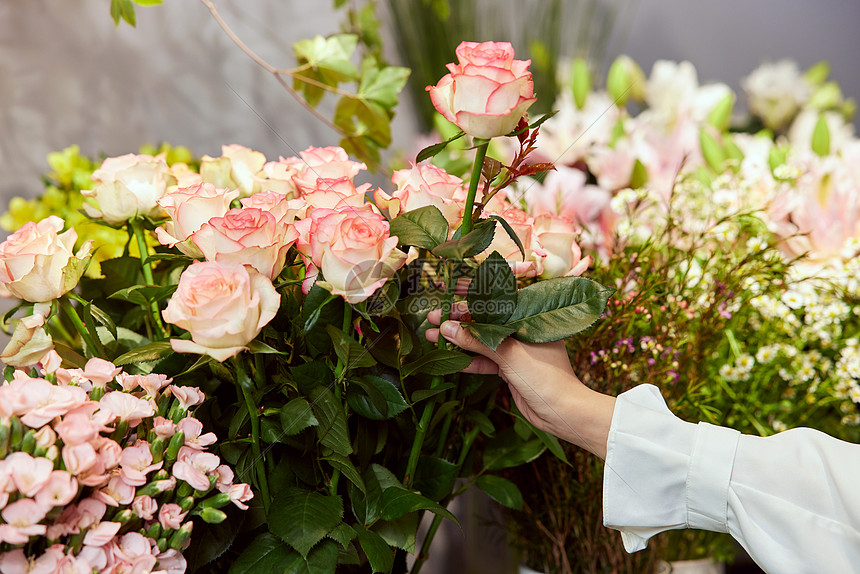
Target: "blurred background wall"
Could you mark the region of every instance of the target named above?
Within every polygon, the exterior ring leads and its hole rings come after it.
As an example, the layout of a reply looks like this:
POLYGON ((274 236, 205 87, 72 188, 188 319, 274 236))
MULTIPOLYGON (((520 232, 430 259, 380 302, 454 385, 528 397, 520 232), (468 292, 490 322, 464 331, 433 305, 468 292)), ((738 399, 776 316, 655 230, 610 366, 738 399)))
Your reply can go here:
MULTIPOLYGON (((280 85, 239 51, 218 27, 202 4, 193 0, 168 0, 163 6, 137 9, 137 29, 124 24, 116 29, 109 15, 109 0, 0 0, 0 174, 0 193, 4 203, 13 195, 31 196, 39 194, 46 153, 78 143, 86 154, 121 154, 136 150, 141 143, 167 142, 189 146, 195 153, 219 155, 221 143, 240 143, 263 151, 267 156, 292 155, 310 145, 333 145, 339 138, 293 101, 280 85)), ((622 52, 634 56, 648 74, 655 59, 691 60, 699 70, 700 81, 721 80, 739 89, 739 80, 763 61, 793 58, 804 68, 824 58, 832 62, 832 77, 841 83, 847 96, 860 96, 860 38, 855 29, 860 20, 860 4, 854 0, 760 0, 756 1, 652 0, 646 2, 605 0, 624 7, 607 49, 607 60, 622 52)), ((293 64, 291 43, 305 37, 336 32, 343 15, 334 12, 330 0, 217 0, 217 7, 246 44, 276 66, 288 67, 293 64)), ((393 148, 412 148, 417 124, 407 102, 402 103, 396 120, 393 148)), ((392 41, 386 43, 390 58, 398 59, 392 41)))

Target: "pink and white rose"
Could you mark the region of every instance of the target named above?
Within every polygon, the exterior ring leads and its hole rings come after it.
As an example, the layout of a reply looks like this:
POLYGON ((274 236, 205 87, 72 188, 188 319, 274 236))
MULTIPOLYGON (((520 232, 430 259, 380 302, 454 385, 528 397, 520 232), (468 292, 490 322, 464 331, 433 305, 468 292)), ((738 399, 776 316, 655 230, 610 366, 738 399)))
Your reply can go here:
POLYGON ((201 158, 200 173, 203 181, 211 183, 217 187, 238 188, 242 197, 247 197, 261 190, 262 171, 267 159, 262 153, 237 144, 222 146, 222 157, 216 158, 207 155, 201 158))
POLYGON ((211 218, 224 216, 230 208, 230 203, 239 196, 239 190, 219 189, 209 182, 182 188, 167 194, 159 200, 159 205, 164 208, 170 220, 155 230, 156 236, 161 244, 176 248, 190 257, 203 257, 190 238, 198 230, 211 218))
POLYGON ((292 177, 294 184, 299 192, 306 192, 314 189, 318 179, 338 179, 344 177, 353 180, 360 171, 366 170, 367 166, 363 163, 351 161, 345 149, 337 146, 321 147, 311 147, 299 153, 301 157, 281 158, 281 162, 288 167, 284 169, 291 169, 296 172, 292 177))
POLYGON ((449 71, 436 85, 427 87, 434 107, 447 119, 471 136, 488 139, 511 132, 528 109, 536 100, 533 91, 532 75, 528 70, 531 61, 514 60, 514 50, 509 42, 462 42, 456 50, 458 64, 446 64, 449 71))
POLYGON ((181 275, 177 289, 163 312, 164 320, 190 332, 192 340, 172 339, 171 344, 174 351, 208 355, 222 362, 244 350, 246 346, 275 315, 280 307, 280 296, 268 278, 256 271, 237 263, 199 262, 191 265, 181 275))
POLYGON ((105 159, 100 168, 93 172, 91 177, 95 185, 92 190, 83 190, 81 194, 96 201, 97 207, 85 203, 84 208, 91 216, 101 218, 110 224, 118 225, 138 217, 158 217, 163 213, 157 202, 165 193, 174 180, 170 176, 164 156, 127 154, 122 156, 105 159))
POLYGON ((391 218, 407 212, 431 205, 438 208, 452 227, 458 225, 461 219, 463 210, 463 202, 457 199, 463 195, 463 184, 462 180, 431 164, 418 165, 413 164, 412 168, 395 171, 391 180, 398 188, 390 195, 380 189, 375 192, 375 201, 380 208, 387 208, 391 218))

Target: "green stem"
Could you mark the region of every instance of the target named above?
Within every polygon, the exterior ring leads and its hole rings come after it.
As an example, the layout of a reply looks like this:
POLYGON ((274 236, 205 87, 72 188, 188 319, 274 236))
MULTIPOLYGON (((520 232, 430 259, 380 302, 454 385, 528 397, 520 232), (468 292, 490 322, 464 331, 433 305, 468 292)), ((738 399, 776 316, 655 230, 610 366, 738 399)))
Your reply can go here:
POLYGON ((469 188, 466 199, 463 219, 461 227, 461 238, 472 230, 472 215, 476 193, 482 171, 484 160, 489 145, 489 141, 477 147, 475 160, 471 176, 469 188))
MULTIPOLYGON (((345 366, 342 359, 339 356, 335 371, 335 387, 334 392, 337 399, 340 399, 342 395, 342 389, 339 381, 344 373, 345 366)), ((351 327, 353 310, 351 304, 345 304, 344 315, 342 325, 342 330, 345 334, 349 335, 351 327)), ((332 475, 329 486, 331 494, 334 496, 337 494, 337 490, 341 473, 339 469, 334 469, 332 475)))
POLYGON ((250 419, 252 431, 252 449, 255 460, 254 465, 258 483, 263 499, 264 511, 268 513, 270 502, 268 485, 265 467, 260 446, 260 424, 258 411, 251 392, 252 383, 247 374, 241 355, 237 355, 234 360, 237 371, 237 382, 238 390, 242 394, 250 419))
POLYGON ((74 326, 83 341, 85 349, 83 354, 88 358, 92 358, 98 348, 93 341, 88 330, 80 318, 73 306, 71 300, 67 297, 62 297, 59 301, 63 310, 74 326))
MULTIPOLYGON (((130 224, 137 242, 142 271, 146 285, 155 285, 151 263, 146 262, 149 252, 141 222, 138 218, 130 221, 130 224)), ((157 302, 153 301, 150 305, 150 310, 156 325, 164 338, 169 335, 162 321, 159 307, 157 302)))
POLYGON ((429 555, 429 549, 433 539, 441 523, 442 519, 440 515, 436 514, 422 543, 422 545, 413 565, 411 572, 411 574, 418 574, 429 555))

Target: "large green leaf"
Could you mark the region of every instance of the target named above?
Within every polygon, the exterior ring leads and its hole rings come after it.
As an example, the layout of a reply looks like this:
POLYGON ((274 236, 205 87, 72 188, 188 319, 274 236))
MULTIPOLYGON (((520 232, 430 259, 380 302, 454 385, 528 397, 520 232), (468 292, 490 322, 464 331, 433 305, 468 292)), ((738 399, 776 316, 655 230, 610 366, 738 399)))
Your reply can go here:
POLYGON ((484 450, 483 463, 488 470, 498 470, 524 464, 534 460, 543 453, 546 447, 539 439, 524 440, 519 438, 512 427, 499 432, 489 443, 484 450))
POLYGON ((543 343, 555 341, 571 336, 591 326, 603 314, 607 302, 614 290, 587 279, 579 277, 564 277, 537 282, 522 289, 518 292, 517 306, 506 326, 516 329, 515 336, 524 342, 543 343))
POLYGON ((373 420, 381 420, 390 418, 397 415, 409 406, 394 384, 380 377, 368 375, 351 381, 347 393, 347 399, 351 408, 360 415, 373 420))
POLYGON ((311 549, 342 522, 343 514, 343 502, 339 496, 327 496, 319 493, 297 488, 287 488, 274 498, 268 517, 268 522, 270 530, 300 553, 306 559, 311 549))
POLYGON ((366 488, 360 474, 350 459, 346 456, 341 455, 337 453, 331 453, 331 454, 322 458, 331 464, 334 468, 338 470, 352 483, 361 491, 365 492, 366 488))
POLYGON ((492 219, 484 219, 477 223, 469 233, 460 238, 444 242, 432 249, 432 252, 439 257, 444 258, 461 260, 479 254, 488 248, 494 238, 496 221, 492 219))
POLYGON ((394 560, 394 553, 385 540, 378 533, 362 528, 357 528, 357 532, 359 544, 367 557, 373 572, 389 572, 393 566, 394 560))
POLYGON ((503 340, 515 332, 515 328, 504 325, 496 325, 481 323, 467 323, 463 324, 476 339, 480 342, 495 351, 503 340))
POLYGON ((438 502, 451 493, 459 471, 458 465, 440 458, 422 455, 419 460, 415 473, 414 488, 433 501, 438 502))
POLYGON ((370 367, 376 364, 376 361, 367 349, 362 346, 351 337, 347 335, 333 325, 327 325, 326 329, 331 338, 336 353, 339 359, 341 359, 347 369, 363 367, 370 367))
POLYGON ((271 533, 266 532, 255 539, 248 545, 231 566, 229 572, 231 574, 257 574, 261 572, 273 573, 284 572, 284 563, 288 561, 293 553, 290 547, 271 533))
POLYGON ((319 35, 311 39, 304 39, 292 44, 299 65, 306 63, 324 72, 325 79, 335 82, 344 82, 358 79, 358 70, 350 59, 357 45, 358 37, 350 34, 337 34, 325 38, 319 35))
POLYGON ((295 398, 280 409, 280 416, 282 431, 285 436, 292 436, 311 426, 317 426, 319 423, 315 417, 309 403, 304 398, 295 398))
POLYGON ((524 262, 526 256, 524 247, 521 240, 512 227, 504 218, 498 215, 489 215, 488 218, 496 221, 501 225, 503 229, 518 248, 524 262))
POLYGON ((380 510, 380 516, 385 520, 394 520, 408 513, 420 510, 427 510, 457 523, 456 517, 443 507, 424 496, 416 492, 409 490, 402 486, 395 486, 384 489, 380 510))
POLYGON ((449 225, 441 211, 436 206, 430 205, 401 214, 390 221, 390 236, 398 236, 398 245, 410 245, 425 249, 432 249, 446 241, 449 225))
POLYGON ((415 361, 402 366, 401 373, 404 378, 414 373, 423 373, 435 376, 442 376, 452 374, 460 371, 471 363, 472 358, 464 353, 458 351, 443 349, 437 349, 424 354, 415 361))
POLYGON ((116 366, 121 366, 129 364, 155 360, 163 358, 174 353, 169 341, 157 341, 134 349, 114 359, 113 362, 116 366))
POLYGON ((389 545, 406 551, 406 552, 414 554, 419 520, 419 512, 413 512, 405 515, 392 521, 386 521, 382 520, 378 521, 373 525, 372 529, 380 535, 389 545))
POLYGON ((410 74, 410 68, 389 66, 380 69, 373 67, 366 67, 363 72, 357 95, 361 98, 371 100, 386 108, 393 108, 397 103, 397 95, 403 89, 410 74))
POLYGON ((317 386, 311 392, 309 396, 313 413, 319 424, 316 429, 321 444, 330 448, 335 452, 344 456, 348 456, 353 452, 349 438, 346 417, 341 403, 327 387, 317 386))
POLYGON ((491 498, 502 505, 515 510, 521 510, 523 503, 522 495, 516 485, 512 482, 502 477, 493 475, 482 475, 476 479, 476 485, 491 498))
POLYGON ((476 271, 474 279, 470 282, 467 295, 467 299, 469 312, 477 323, 498 324, 504 324, 510 318, 517 306, 517 282, 507 261, 497 251, 493 251, 481 264, 476 271))
POLYGON ((285 563, 283 570, 284 574, 334 574, 337 568, 339 553, 338 545, 334 542, 330 540, 326 540, 311 550, 309 554, 304 559, 300 556, 296 555, 290 560, 285 563))

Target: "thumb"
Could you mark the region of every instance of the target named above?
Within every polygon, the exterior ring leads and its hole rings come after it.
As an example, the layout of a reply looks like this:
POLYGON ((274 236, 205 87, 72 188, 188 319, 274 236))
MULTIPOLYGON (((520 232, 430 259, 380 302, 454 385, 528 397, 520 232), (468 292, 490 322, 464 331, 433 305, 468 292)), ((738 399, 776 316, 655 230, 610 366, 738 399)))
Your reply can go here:
POLYGON ((440 329, 440 334, 449 341, 466 350, 477 353, 492 358, 497 354, 488 347, 480 342, 463 326, 461 322, 449 320, 441 324, 440 329))

